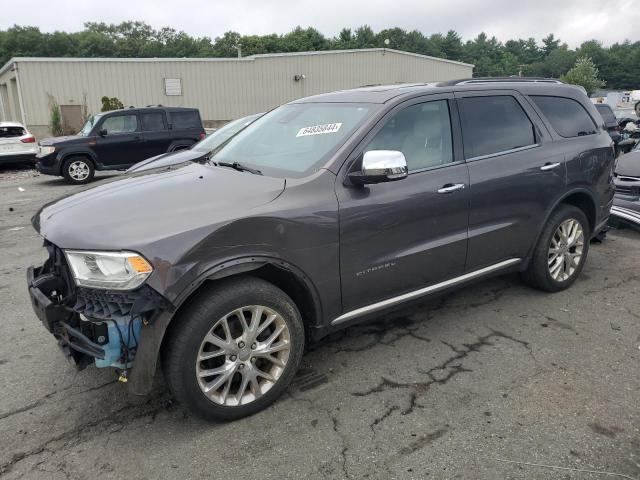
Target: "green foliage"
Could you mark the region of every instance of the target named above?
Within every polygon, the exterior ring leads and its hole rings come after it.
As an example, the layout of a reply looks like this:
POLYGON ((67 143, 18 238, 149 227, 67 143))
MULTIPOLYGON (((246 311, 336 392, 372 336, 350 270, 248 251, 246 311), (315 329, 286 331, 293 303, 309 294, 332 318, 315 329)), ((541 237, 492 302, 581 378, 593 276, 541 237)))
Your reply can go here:
POLYGON ((52 95, 48 94, 49 102, 50 114, 49 129, 53 136, 62 136, 64 132, 63 131, 61 111, 59 105, 52 95))
POLYGON ((105 112, 124 108, 123 107, 123 103, 116 97, 112 97, 104 96, 101 99, 102 106, 101 108, 101 112, 105 112))
POLYGON ((588 95, 590 95, 595 92, 595 90, 604 86, 605 82, 598 78, 598 70, 591 58, 585 56, 578 59, 574 67, 569 70, 566 74, 561 77, 562 80, 568 83, 584 87, 588 95))
POLYGON ((375 32, 367 24, 354 29, 343 28, 335 38, 326 37, 313 27, 297 27, 287 34, 251 35, 244 36, 232 31, 214 39, 206 37, 194 37, 167 27, 157 30, 143 22, 127 21, 119 24, 87 23, 82 31, 69 33, 57 31, 52 33, 41 32, 37 27, 16 26, 0 31, 0 66, 13 57, 24 56, 131 57, 236 57, 240 48, 243 56, 268 53, 385 47, 385 39, 389 40, 389 48, 476 64, 475 76, 524 75, 559 77, 570 71, 578 58, 590 57, 609 88, 620 89, 638 88, 640 76, 640 41, 617 43, 605 48, 596 40, 587 40, 576 49, 571 49, 550 33, 538 43, 534 38, 509 40, 503 43, 483 32, 473 39, 465 41, 455 32, 425 34, 417 30, 407 31, 400 28, 390 28, 375 32))

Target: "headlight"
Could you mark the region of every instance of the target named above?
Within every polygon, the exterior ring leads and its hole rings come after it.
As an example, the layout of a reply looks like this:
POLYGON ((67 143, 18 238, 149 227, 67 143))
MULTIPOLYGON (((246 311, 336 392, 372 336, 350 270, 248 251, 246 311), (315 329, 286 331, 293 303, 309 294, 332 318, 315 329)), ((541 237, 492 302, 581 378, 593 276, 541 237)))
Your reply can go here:
POLYGON ((148 261, 138 254, 131 252, 112 252, 78 251, 66 250, 65 254, 74 276, 76 285, 95 288, 118 290, 130 290, 139 286, 146 280, 153 270, 148 261))
POLYGON ((55 152, 55 147, 53 146, 39 146, 38 152, 35 157, 43 157, 51 154, 55 152))

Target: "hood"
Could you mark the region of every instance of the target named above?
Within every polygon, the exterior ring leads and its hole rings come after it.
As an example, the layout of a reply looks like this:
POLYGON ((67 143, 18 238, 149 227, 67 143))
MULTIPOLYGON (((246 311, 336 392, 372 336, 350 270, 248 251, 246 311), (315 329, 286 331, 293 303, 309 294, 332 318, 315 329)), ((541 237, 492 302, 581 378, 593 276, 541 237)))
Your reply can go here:
POLYGON ((126 173, 137 173, 150 170, 179 164, 199 159, 207 154, 203 152, 189 149, 190 150, 181 150, 174 152, 166 153, 149 158, 141 162, 137 163, 128 169, 126 173))
POLYGON ((170 237, 203 229, 202 236, 224 223, 253 214, 256 208, 270 202, 281 194, 285 186, 285 179, 256 175, 227 168, 193 163, 188 163, 174 169, 157 171, 153 170, 139 174, 127 175, 118 180, 89 189, 46 205, 33 217, 32 223, 43 237, 62 248, 116 250, 131 249, 144 254, 147 246, 170 237))
POLYGON ((615 173, 618 175, 623 176, 640 177, 640 150, 634 150, 619 157, 616 164, 615 173))
POLYGON ((39 145, 46 146, 51 146, 63 144, 67 144, 82 143, 87 142, 88 137, 77 135, 70 135, 68 136, 63 136, 46 138, 39 141, 39 145))

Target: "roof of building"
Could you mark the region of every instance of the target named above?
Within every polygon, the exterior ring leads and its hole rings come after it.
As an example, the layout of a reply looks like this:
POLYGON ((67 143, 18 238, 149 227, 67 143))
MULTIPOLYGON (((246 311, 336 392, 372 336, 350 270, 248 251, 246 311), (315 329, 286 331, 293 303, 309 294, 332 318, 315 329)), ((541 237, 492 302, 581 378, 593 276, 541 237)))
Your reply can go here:
POLYGON ((471 67, 475 65, 462 62, 393 49, 385 48, 370 48, 366 49, 327 50, 317 51, 294 52, 259 54, 238 58, 225 57, 221 58, 215 57, 187 57, 178 58, 160 57, 142 58, 138 57, 134 58, 92 57, 13 57, 0 68, 0 75, 4 74, 14 63, 27 62, 240 62, 253 61, 261 59, 288 56, 309 56, 333 54, 363 53, 374 52, 391 53, 416 57, 427 60, 453 64, 471 67))

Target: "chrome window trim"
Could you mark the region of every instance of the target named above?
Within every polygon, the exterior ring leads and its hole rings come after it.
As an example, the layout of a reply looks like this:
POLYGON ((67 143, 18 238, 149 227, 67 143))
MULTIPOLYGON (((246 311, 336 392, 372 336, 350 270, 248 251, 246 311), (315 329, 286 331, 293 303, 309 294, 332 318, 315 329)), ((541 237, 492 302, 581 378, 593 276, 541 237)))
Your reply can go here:
POLYGON ((499 270, 515 265, 521 262, 522 258, 512 258, 457 277, 388 299, 355 309, 344 314, 334 319, 331 323, 332 326, 338 325, 351 319, 396 305, 422 296, 440 291, 452 286, 460 284, 499 270))
POLYGON ((529 145, 508 150, 498 152, 479 156, 467 158, 466 160, 467 162, 485 159, 508 154, 520 152, 539 147, 542 145, 537 143, 535 144, 529 145))

